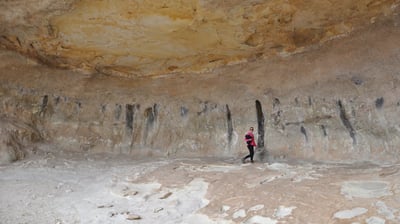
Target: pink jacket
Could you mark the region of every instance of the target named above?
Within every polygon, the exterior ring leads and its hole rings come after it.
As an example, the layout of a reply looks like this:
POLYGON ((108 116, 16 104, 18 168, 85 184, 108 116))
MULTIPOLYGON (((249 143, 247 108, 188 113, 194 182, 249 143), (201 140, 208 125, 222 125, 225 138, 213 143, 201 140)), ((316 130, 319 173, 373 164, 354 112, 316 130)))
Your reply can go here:
POLYGON ((256 146, 255 140, 254 138, 254 134, 250 131, 248 131, 245 136, 245 139, 246 145, 248 141, 250 141, 250 145, 255 146, 256 146), (249 137, 251 138, 248 138, 249 137))

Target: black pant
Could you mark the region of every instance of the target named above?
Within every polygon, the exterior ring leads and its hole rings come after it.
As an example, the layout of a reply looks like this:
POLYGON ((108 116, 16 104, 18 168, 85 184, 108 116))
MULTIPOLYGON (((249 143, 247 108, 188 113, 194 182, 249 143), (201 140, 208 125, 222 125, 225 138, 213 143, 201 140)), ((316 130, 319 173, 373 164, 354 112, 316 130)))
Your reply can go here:
POLYGON ((249 155, 247 155, 247 156, 243 158, 243 161, 247 159, 248 158, 252 159, 251 160, 251 162, 253 162, 254 152, 254 146, 249 144, 248 143, 247 147, 249 151, 249 155))

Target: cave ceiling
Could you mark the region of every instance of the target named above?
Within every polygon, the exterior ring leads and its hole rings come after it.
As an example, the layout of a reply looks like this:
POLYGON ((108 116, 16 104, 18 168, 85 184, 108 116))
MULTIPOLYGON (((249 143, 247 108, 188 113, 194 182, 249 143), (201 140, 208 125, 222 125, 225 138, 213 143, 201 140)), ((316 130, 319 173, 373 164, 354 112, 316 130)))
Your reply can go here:
POLYGON ((186 72, 202 72, 222 66, 241 63, 275 56, 284 57, 321 45, 332 39, 344 37, 355 31, 375 23, 387 20, 398 14, 400 0, 247 0, 78 0, 0 0, 0 46, 17 51, 34 59, 41 63, 54 67, 80 70, 88 73, 97 72, 108 75, 130 77, 153 76, 186 72))

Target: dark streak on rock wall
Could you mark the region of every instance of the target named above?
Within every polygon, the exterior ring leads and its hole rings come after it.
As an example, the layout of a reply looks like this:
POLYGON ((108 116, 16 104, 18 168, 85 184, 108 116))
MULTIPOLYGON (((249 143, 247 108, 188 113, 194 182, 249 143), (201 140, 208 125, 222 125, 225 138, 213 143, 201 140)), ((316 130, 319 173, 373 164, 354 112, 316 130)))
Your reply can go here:
POLYGON ((125 108, 126 110, 126 114, 125 118, 127 131, 130 133, 132 133, 133 129, 133 121, 134 109, 133 111, 134 106, 131 104, 126 104, 125 108))
POLYGON ((144 114, 145 119, 146 121, 146 125, 144 135, 144 141, 145 145, 147 143, 147 139, 149 135, 149 131, 150 133, 152 131, 157 120, 158 114, 158 105, 154 103, 153 107, 149 107, 145 109, 144 114))
POLYGON ((305 141, 308 142, 308 138, 306 130, 303 125, 302 127, 301 125, 300 131, 304 136, 305 137, 305 141))
POLYGON ((275 107, 280 105, 280 100, 278 98, 274 98, 273 103, 273 108, 275 108, 275 107))
POLYGON ((377 98, 375 102, 375 105, 377 109, 381 109, 383 106, 384 102, 384 98, 382 97, 378 98, 377 98))
POLYGON ((265 136, 264 124, 265 120, 264 115, 262 110, 262 106, 259 100, 257 100, 255 101, 256 107, 257 116, 258 132, 258 136, 257 141, 258 148, 264 148, 264 134, 265 136))
POLYGON ((189 111, 186 107, 182 106, 181 105, 180 112, 181 117, 186 117, 189 111))
POLYGON ((44 116, 45 116, 46 111, 48 104, 48 95, 44 95, 42 101, 41 108, 39 114, 39 115, 43 117, 44 116))
POLYGON ((325 138, 327 135, 327 131, 325 125, 320 125, 322 131, 325 138))
POLYGON ((227 123, 228 131, 227 129, 228 137, 228 142, 230 146, 232 142, 233 130, 232 117, 230 109, 227 103, 226 105, 226 111, 227 119, 227 123))
POLYGON ((115 107, 115 112, 114 110, 115 115, 115 119, 118 120, 120 119, 122 111, 122 105, 118 104, 116 104, 115 107))
POLYGON ((353 144, 355 145, 357 143, 355 135, 356 134, 354 129, 351 124, 348 118, 347 117, 345 109, 340 99, 337 104, 338 104, 340 113, 340 118, 343 124, 349 132, 350 136, 353 140, 353 144))

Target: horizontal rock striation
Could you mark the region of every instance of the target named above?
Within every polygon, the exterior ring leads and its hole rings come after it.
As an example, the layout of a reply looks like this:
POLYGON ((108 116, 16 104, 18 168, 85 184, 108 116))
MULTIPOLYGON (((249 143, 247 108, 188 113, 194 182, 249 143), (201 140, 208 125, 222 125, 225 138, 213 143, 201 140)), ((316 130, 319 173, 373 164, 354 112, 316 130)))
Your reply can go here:
POLYGON ((400 121, 398 114, 400 110, 400 50, 398 44, 400 32, 397 19, 369 27, 344 39, 334 41, 319 49, 285 58, 276 58, 223 67, 200 75, 187 73, 148 78, 129 79, 120 77, 111 77, 98 73, 90 75, 44 67, 10 51, 2 50, 0 56, 0 116, 26 124, 43 141, 53 143, 55 148, 85 152, 105 152, 131 154, 141 156, 211 156, 238 157, 248 153, 242 136, 251 125, 256 128, 257 141, 268 153, 262 157, 257 151, 257 159, 278 158, 309 159, 340 162, 355 161, 369 161, 387 163, 399 161, 400 121))

